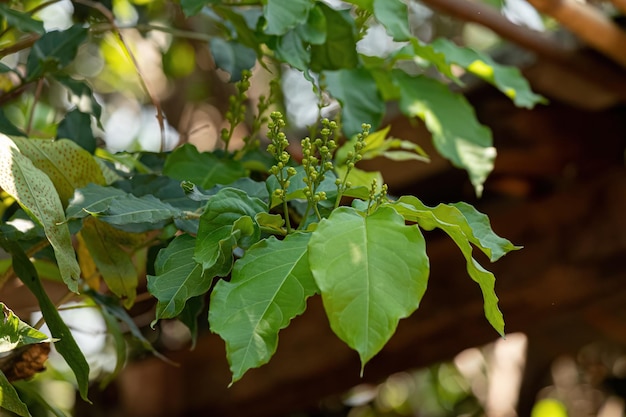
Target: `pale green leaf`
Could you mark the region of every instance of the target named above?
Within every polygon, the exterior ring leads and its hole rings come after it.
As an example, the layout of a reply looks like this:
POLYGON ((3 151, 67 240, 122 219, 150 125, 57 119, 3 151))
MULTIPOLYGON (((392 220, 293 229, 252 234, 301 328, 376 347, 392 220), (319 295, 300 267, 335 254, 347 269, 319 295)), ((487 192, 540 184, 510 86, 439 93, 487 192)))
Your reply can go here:
POLYGON ((178 235, 166 248, 160 250, 155 263, 155 276, 147 275, 148 291, 158 300, 155 319, 153 325, 160 319, 177 317, 182 311, 188 299, 203 294, 208 291, 212 282, 212 277, 202 275, 202 266, 194 261, 193 257, 196 240, 188 234, 178 235))
POLYGON ((322 295, 323 303, 333 331, 352 348, 358 352, 363 365, 381 350, 394 333, 400 319, 407 317, 416 310, 426 289, 429 270, 429 262, 425 250, 425 241, 418 227, 405 225, 404 219, 390 207, 382 207, 366 217, 353 208, 341 207, 333 212, 329 218, 321 221, 309 241, 309 259, 311 270, 322 295))
POLYGON ((395 78, 401 90, 400 106, 403 113, 409 116, 421 118, 432 135, 434 145, 440 154, 451 161, 453 165, 466 170, 478 196, 482 194, 484 181, 493 169, 496 151, 492 144, 492 138, 491 131, 485 126, 479 123, 471 106, 463 96, 452 92, 446 86, 435 80, 422 76, 414 77, 400 71, 396 71, 395 78))
POLYGON ((80 269, 76 259, 62 204, 53 183, 47 175, 33 165, 32 161, 20 152, 14 142, 6 136, 0 134, 0 187, 18 201, 23 208, 43 226, 45 234, 53 248, 62 278, 70 290, 76 292, 78 288, 77 282, 80 276, 80 269))
POLYGON ((499 64, 486 54, 467 47, 462 47, 455 45, 451 40, 440 38, 431 43, 432 47, 438 52, 443 54, 448 62, 456 64, 498 88, 503 93, 513 100, 518 107, 532 108, 539 103, 545 103, 546 99, 540 95, 536 94, 532 91, 528 82, 523 76, 518 68, 499 64))
POLYGON ((110 200, 108 206, 104 211, 96 212, 89 212, 94 216, 123 230, 134 232, 141 232, 160 228, 181 214, 179 210, 169 204, 165 203, 151 195, 146 195, 141 197, 137 197, 131 194, 126 194, 123 196, 117 197, 110 200))
POLYGON ((92 213, 103 213, 110 205, 111 201, 118 198, 125 198, 127 193, 117 188, 111 187, 104 187, 94 184, 90 184, 85 187, 75 190, 74 196, 70 201, 66 211, 68 219, 83 218, 88 216, 92 213))
POLYGON ((366 123, 371 125, 373 131, 377 129, 380 124, 383 115, 385 111, 385 104, 381 97, 375 80, 367 69, 363 68, 356 68, 352 69, 343 69, 336 71, 330 71, 324 72, 325 80, 327 88, 331 95, 337 99, 342 105, 342 111, 341 116, 343 132, 349 137, 357 134, 362 131, 362 124, 366 123))
POLYGON ((277 349, 279 331, 287 326, 294 317, 301 314, 306 309, 306 299, 317 291, 309 266, 307 248, 310 234, 297 233, 287 236, 283 241, 272 237, 261 241, 252 247, 235 264, 230 281, 219 281, 212 293, 209 314, 209 321, 212 331, 219 334, 226 342, 227 356, 233 377, 233 382, 239 380, 247 370, 258 367, 268 362, 277 349))
POLYGON ((374 0, 373 5, 373 13, 376 18, 385 28, 388 34, 396 41, 406 41, 411 38, 411 34, 410 30, 407 5, 402 0, 374 0))
POLYGON ((21 153, 28 157, 34 165, 46 174, 52 181, 61 199, 62 204, 66 206, 69 200, 74 195, 74 190, 92 183, 97 184, 104 184, 105 180, 100 167, 91 154, 74 142, 66 139, 52 141, 21 138, 13 138, 21 153))
POLYGON ((263 8, 263 13, 266 19, 266 23, 265 33, 271 35, 283 35, 298 25, 307 21, 309 12, 315 5, 314 0, 267 0, 263 8))
MULTIPOLYGON (((260 238, 260 231, 258 225, 253 221, 251 231, 246 232, 234 226, 241 218, 246 216, 252 219, 259 213, 267 211, 267 205, 257 198, 251 198, 243 191, 231 188, 224 188, 208 201, 204 212, 201 216, 194 259, 201 264, 204 270, 209 270, 216 275, 223 276, 229 272, 233 263, 232 252, 242 235, 249 236, 252 231, 252 240, 260 238)), ((246 243, 250 244, 250 239, 246 239, 246 243)))
POLYGON ((468 219, 455 206, 442 204, 433 208, 425 206, 420 200, 412 196, 403 196, 397 202, 393 203, 396 210, 408 221, 416 222, 427 231, 439 228, 449 235, 462 252, 466 260, 467 270, 471 278, 479 284, 483 296, 485 316, 489 322, 499 334, 504 335, 504 320, 498 306, 498 298, 495 293, 495 278, 493 274, 482 267, 472 256, 473 249, 471 243, 477 244, 485 253, 495 259, 512 250, 519 249, 504 239, 498 237, 489 230, 485 229, 484 219, 480 219, 476 213, 469 214, 469 218, 478 217, 477 222, 468 223, 468 219))
POLYGON ((19 397, 15 389, 7 379, 5 375, 0 370, 0 408, 4 409, 23 417, 29 417, 30 414, 26 405, 19 397))
POLYGON ((255 65, 257 56, 254 50, 236 41, 228 41, 218 37, 212 37, 210 43, 210 50, 216 66, 230 74, 230 82, 236 82, 241 80, 241 75, 243 70, 249 70, 255 65))
POLYGON ((0 319, 0 354, 26 345, 45 342, 49 342, 54 341, 45 334, 30 326, 18 318, 5 304, 0 302, 0 308, 2 311, 3 315, 0 319))
POLYGON ((129 233, 117 229, 95 218, 86 218, 80 233, 102 277, 110 290, 124 301, 125 305, 129 308, 133 305, 136 295, 136 290, 138 283, 138 275, 131 258, 131 254, 120 246, 120 241, 128 239, 120 235, 129 233))
POLYGON ((424 44, 414 37, 405 46, 392 53, 391 56, 394 63, 403 60, 411 60, 421 67, 428 67, 432 65, 442 74, 459 85, 463 85, 460 79, 452 72, 452 68, 444 54, 435 50, 433 46, 429 44, 424 44))

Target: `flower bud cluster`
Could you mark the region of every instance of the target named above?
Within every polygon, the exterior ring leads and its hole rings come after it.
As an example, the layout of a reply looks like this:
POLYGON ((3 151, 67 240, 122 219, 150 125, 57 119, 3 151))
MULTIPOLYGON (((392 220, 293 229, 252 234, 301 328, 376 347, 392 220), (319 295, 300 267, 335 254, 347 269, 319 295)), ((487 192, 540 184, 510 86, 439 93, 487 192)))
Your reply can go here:
POLYGON ((303 155, 302 164, 305 174, 303 181, 306 184, 305 195, 310 204, 316 204, 326 199, 326 193, 322 191, 318 192, 317 189, 321 183, 325 178, 325 174, 334 168, 332 160, 337 144, 333 137, 338 128, 337 123, 327 119, 323 119, 319 137, 313 140, 307 137, 301 141, 302 151, 303 155))
POLYGON ((269 170, 270 174, 275 176, 278 181, 280 188, 273 191, 274 196, 284 201, 286 197, 286 191, 290 185, 290 178, 296 175, 296 170, 293 166, 288 166, 291 156, 286 150, 289 144, 289 142, 285 134, 282 130, 286 125, 282 113, 278 112, 271 112, 268 124, 268 137, 271 141, 267 148, 268 153, 273 156, 276 162, 269 170))
POLYGON ((224 142, 226 151, 228 150, 228 146, 232 138, 235 127, 244 121, 247 109, 246 105, 247 97, 247 92, 250 87, 250 82, 251 72, 245 69, 242 73, 242 79, 235 84, 236 94, 229 96, 229 107, 225 114, 225 118, 229 123, 229 129, 223 128, 220 133, 220 139, 224 142))
POLYGON ((348 152, 345 164, 347 169, 344 179, 338 179, 334 182, 337 186, 339 195, 343 194, 347 189, 351 187, 351 183, 347 179, 351 171, 355 166, 355 164, 361 160, 367 144, 365 140, 370 133, 371 125, 365 123, 361 125, 362 130, 356 137, 356 141, 354 144, 353 150, 348 152))

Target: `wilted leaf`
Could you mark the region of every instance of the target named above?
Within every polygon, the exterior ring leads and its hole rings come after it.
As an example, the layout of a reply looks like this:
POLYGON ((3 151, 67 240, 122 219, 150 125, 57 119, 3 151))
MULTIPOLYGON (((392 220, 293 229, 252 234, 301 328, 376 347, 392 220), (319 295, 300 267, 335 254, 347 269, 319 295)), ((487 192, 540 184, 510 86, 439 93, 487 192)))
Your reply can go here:
POLYGON ((309 268, 307 246, 310 234, 290 234, 283 240, 278 240, 273 237, 261 241, 249 249, 242 258, 236 262, 230 281, 219 280, 212 293, 209 314, 209 321, 212 331, 219 334, 226 343, 227 355, 233 377, 232 382, 239 380, 247 370, 260 366, 268 362, 276 350, 278 342, 278 332, 289 325, 290 320, 303 312, 306 307, 306 299, 318 291, 309 268))
POLYGON ((325 310, 333 330, 341 339, 358 352, 363 366, 382 348, 395 332, 399 320, 408 316, 416 310, 426 289, 429 270, 429 262, 425 250, 424 238, 417 227, 405 225, 404 219, 390 207, 382 207, 366 217, 354 209, 347 207, 341 207, 333 212, 328 219, 322 220, 312 235, 309 244, 309 261, 314 278, 321 292, 325 310))

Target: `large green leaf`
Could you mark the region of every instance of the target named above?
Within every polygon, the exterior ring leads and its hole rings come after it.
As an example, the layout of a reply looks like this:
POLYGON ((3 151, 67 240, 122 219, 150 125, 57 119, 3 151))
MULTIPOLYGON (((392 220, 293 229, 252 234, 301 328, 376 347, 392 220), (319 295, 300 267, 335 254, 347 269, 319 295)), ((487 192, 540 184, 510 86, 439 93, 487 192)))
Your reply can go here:
POLYGON ((22 153, 30 159, 36 167, 43 171, 52 181, 65 207, 76 189, 91 183, 98 184, 104 184, 105 180, 100 167, 91 154, 75 143, 67 139, 51 141, 47 140, 38 140, 22 138, 14 138, 13 140, 17 145, 22 153))
POLYGON ((5 304, 0 302, 0 308, 3 314, 0 320, 0 353, 4 353, 23 346, 31 344, 54 341, 45 334, 30 326, 18 318, 5 304))
POLYGON ((180 3, 185 16, 189 17, 195 15, 201 11, 203 7, 209 4, 219 3, 219 0, 181 0, 180 3))
POLYGON ((20 153, 15 143, 5 135, 0 134, 0 187, 18 201, 25 211, 42 225, 47 238, 53 248, 62 278, 70 290, 76 292, 78 288, 78 280, 80 276, 80 269, 76 259, 69 230, 67 226, 62 204, 54 185, 48 176, 36 167, 28 157, 20 153))
POLYGON ((87 217, 92 213, 102 213, 108 208, 113 200, 121 198, 126 198, 127 194, 125 191, 112 187, 104 187, 91 183, 85 187, 75 190, 74 195, 70 201, 66 211, 68 219, 74 219, 87 217))
POLYGON ((454 166, 467 170, 477 196, 482 194, 484 181, 493 169, 496 151, 492 144, 492 138, 491 131, 485 126, 479 123, 471 106, 463 96, 452 92, 446 86, 435 80, 422 76, 414 77, 398 70, 394 75, 395 79, 401 90, 400 106, 403 113, 409 116, 418 117, 425 121, 427 129, 431 132, 434 144, 440 154, 451 161, 454 166))
POLYGON ((499 237, 494 233, 485 221, 484 215, 465 205, 461 205, 463 212, 453 205, 441 204, 433 208, 426 206, 418 199, 412 196, 403 196, 397 202, 393 203, 396 210, 408 221, 416 222, 426 230, 441 229, 451 237, 465 257, 467 270, 471 278, 479 284, 484 300, 484 309, 486 318, 498 333, 504 336, 504 320, 498 306, 498 299, 495 293, 495 278, 493 274, 482 267, 472 256, 472 243, 476 245, 494 261, 510 251, 521 248, 513 245, 507 240, 499 237))
POLYGON ((306 307, 306 299, 318 291, 309 267, 307 247, 310 234, 297 233, 288 236, 282 241, 273 237, 259 242, 248 250, 235 264, 230 281, 219 281, 212 293, 209 314, 209 322, 212 331, 219 334, 226 343, 227 355, 233 377, 233 382, 239 380, 247 370, 260 366, 268 362, 276 350, 278 342, 278 332, 289 325, 290 320, 303 312, 306 307))
POLYGON ((43 316, 53 337, 58 340, 55 344, 56 349, 66 361, 76 378, 80 395, 84 400, 88 401, 87 396, 89 381, 89 366, 83 354, 77 344, 71 332, 59 314, 56 307, 47 294, 32 263, 21 247, 14 242, 6 240, 7 239, 0 235, 0 246, 12 255, 14 272, 36 297, 43 316))
POLYGON ((182 312, 188 299, 203 294, 209 290, 212 280, 211 276, 203 276, 201 265, 194 261, 193 257, 196 240, 190 235, 184 234, 178 236, 165 248, 159 251, 155 264, 155 276, 148 275, 147 280, 148 290, 158 300, 155 319, 153 324, 159 319, 176 317, 182 312))
POLYGON ((80 233, 102 277, 110 290, 124 301, 125 305, 130 308, 133 304, 136 296, 136 290, 138 283, 138 275, 131 258, 131 254, 121 247, 119 242, 126 238, 120 235, 126 233, 94 218, 86 218, 80 233))
POLYGON ((0 408, 4 409, 23 417, 29 417, 30 414, 26 405, 19 397, 13 385, 9 382, 4 374, 0 370, 0 408))
POLYGON ((267 24, 264 32, 271 35, 283 35, 300 24, 306 22, 309 12, 316 3, 312 0, 267 0, 263 8, 263 13, 266 19, 267 24))
POLYGON ((420 230, 414 226, 406 226, 403 217, 390 207, 382 207, 366 217, 353 208, 343 207, 334 211, 329 218, 320 222, 309 241, 309 261, 314 278, 321 292, 324 305, 332 329, 340 338, 359 353, 363 365, 379 352, 394 333, 400 319, 407 317, 416 310, 426 289, 429 270, 429 262, 425 250, 425 242, 420 230))
POLYGON ((276 58, 284 62, 301 71, 305 71, 307 69, 310 62, 310 51, 301 36, 300 31, 292 30, 284 35, 274 37, 272 42, 270 42, 268 46, 273 49, 276 55, 276 58))
POLYGON ((49 72, 55 73, 70 64, 76 55, 79 46, 87 40, 88 29, 79 24, 77 24, 63 31, 51 31, 46 33, 35 43, 31 49, 26 63, 27 75, 27 80, 31 81, 49 72))
POLYGON ((380 124, 383 115, 385 111, 385 104, 381 97, 375 80, 372 76, 369 71, 363 68, 356 68, 352 69, 344 69, 336 71, 330 71, 324 72, 325 79, 328 90, 332 96, 339 100, 342 105, 342 127, 345 134, 350 137, 362 131, 362 123, 369 123, 372 127, 372 131, 376 130, 380 124))
POLYGON ((354 21, 350 16, 348 11, 337 11, 320 2, 318 6, 324 15, 326 22, 326 43, 311 46, 311 70, 318 73, 324 70, 336 70, 344 68, 353 68, 357 66, 358 62, 358 56, 356 50, 356 44, 357 40, 355 32, 354 21))
POLYGON ((218 184, 226 185, 231 183, 238 179, 246 176, 246 172, 243 166, 240 162, 221 158, 211 153, 206 152, 200 153, 193 145, 185 144, 172 152, 168 157, 163 168, 163 174, 181 181, 189 181, 205 189, 209 189, 218 184))
POLYGON ((91 128, 91 114, 84 113, 77 109, 75 109, 66 113, 64 118, 59 124, 57 128, 57 139, 68 139, 77 144, 88 152, 92 154, 95 152, 97 141, 91 128))
POLYGON ((506 95, 512 99, 518 107, 532 108, 539 103, 545 103, 546 99, 540 95, 533 93, 528 82, 522 75, 519 69, 515 67, 502 65, 497 63, 488 55, 467 47, 460 47, 448 39, 440 38, 431 43, 432 47, 438 52, 442 53, 450 64, 456 64, 493 85, 506 95))
POLYGON ((260 230, 254 219, 256 214, 267 211, 267 205, 257 198, 251 198, 243 191, 231 188, 224 188, 208 201, 204 212, 201 216, 194 259, 201 264, 204 270, 210 270, 213 275, 226 276, 232 267, 233 260, 232 249, 244 238, 249 245, 260 238, 260 230))

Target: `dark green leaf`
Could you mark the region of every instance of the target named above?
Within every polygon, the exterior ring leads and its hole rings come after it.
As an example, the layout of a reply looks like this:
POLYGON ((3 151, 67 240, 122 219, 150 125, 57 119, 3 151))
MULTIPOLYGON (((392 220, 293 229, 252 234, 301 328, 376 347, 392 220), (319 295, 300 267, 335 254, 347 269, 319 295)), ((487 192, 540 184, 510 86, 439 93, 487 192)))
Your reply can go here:
POLYGON ((0 408, 4 409, 23 417, 29 417, 30 414, 26 405, 19 397, 15 389, 7 379, 5 375, 0 370, 0 394, 0 408))
POLYGON ((310 234, 297 233, 288 236, 282 241, 273 237, 259 242, 248 250, 243 257, 236 262, 230 281, 220 280, 212 292, 209 313, 209 321, 212 331, 219 334, 226 343, 227 355, 234 382, 241 378, 246 371, 267 363, 276 350, 278 341, 278 332, 287 326, 292 318, 304 312, 307 298, 316 293, 317 289, 309 267, 307 247, 310 234))
POLYGON ((187 301, 191 298, 204 294, 209 290, 213 277, 203 275, 201 265, 195 262, 193 258, 196 240, 188 234, 178 235, 166 248, 160 250, 155 263, 155 276, 147 275, 148 290, 158 300, 155 319, 152 324, 153 325, 160 319, 177 317, 183 310, 187 301))
POLYGON ((2 16, 8 25, 14 27, 23 32, 33 32, 39 34, 44 34, 45 31, 44 26, 42 21, 34 19, 27 13, 21 12, 10 8, 8 5, 0 3, 0 16, 2 16))
POLYGON ((214 154, 206 152, 200 153, 193 145, 187 144, 176 149, 168 156, 163 169, 163 174, 181 181, 189 181, 205 189, 209 189, 218 184, 227 185, 242 177, 246 177, 246 172, 241 163, 236 161, 220 158, 214 154))
POLYGON ((325 310, 333 330, 341 339, 358 352, 363 366, 384 346, 394 333, 400 319, 407 317, 416 310, 426 289, 430 263, 426 254, 424 239, 418 227, 405 225, 404 219, 394 210, 389 207, 382 207, 366 217, 351 207, 340 207, 331 214, 329 218, 321 221, 311 237, 309 244, 309 260, 312 273, 321 292, 325 310))
POLYGON ((131 194, 126 194, 123 196, 111 199, 106 210, 99 212, 90 212, 91 215, 99 219, 126 231, 133 232, 140 232, 162 228, 166 223, 170 222, 181 214, 180 211, 168 204, 163 202, 151 195, 142 196, 138 198, 131 194))
POLYGON ((348 11, 337 11, 319 2, 318 6, 322 12, 326 21, 326 43, 311 46, 311 70, 318 73, 327 70, 336 70, 346 68, 355 68, 358 64, 358 56, 356 50, 356 42, 357 40, 355 32, 354 21, 350 16, 348 11))
POLYGON ((260 200, 249 196, 243 191, 231 188, 224 188, 208 201, 206 208, 200 219, 200 226, 197 237, 197 242, 194 257, 195 261, 201 264, 204 270, 210 270, 212 274, 222 276, 227 275, 232 266, 233 260, 232 251, 239 241, 245 238, 245 244, 249 244, 251 240, 258 240, 260 233, 259 227, 252 219, 259 213, 267 211, 267 205, 260 200), (242 224, 235 224, 246 216, 252 220, 252 224, 248 223, 246 229, 242 228, 242 224))
POLYGON ((24 137, 27 135, 17 127, 7 118, 2 109, 0 109, 0 133, 12 136, 20 136, 24 137))
POLYGON ((242 71, 247 70, 252 68, 256 62, 257 55, 254 50, 236 41, 227 41, 218 37, 212 37, 210 44, 210 49, 216 66, 230 74, 230 82, 236 82, 241 80, 242 71))
POLYGON ((324 72, 325 79, 328 90, 332 96, 339 100, 342 105, 342 127, 346 136, 350 137, 362 131, 362 123, 369 123, 372 127, 372 131, 376 130, 380 124, 383 115, 385 111, 385 104, 380 96, 376 82, 367 69, 360 68, 324 72))
POLYGON ((314 0, 267 0, 263 8, 263 12, 266 19, 267 25, 264 32, 271 35, 283 35, 300 24, 305 22, 308 18, 308 14, 315 4, 314 0))
POLYGON ((184 13, 187 17, 193 16, 200 12, 205 5, 212 4, 219 4, 219 0, 181 0, 181 6, 184 13))
POLYGON ((204 311, 205 307, 204 295, 201 295, 188 299, 182 311, 178 317, 181 322, 189 329, 191 336, 191 345, 190 349, 194 349, 198 338, 198 323, 200 314, 204 311))
POLYGON ((14 270, 16 274, 35 296, 38 301, 40 309, 53 337, 58 340, 55 344, 56 349, 66 361, 76 377, 81 398, 88 401, 87 395, 89 380, 89 366, 83 354, 77 344, 71 332, 60 316, 55 306, 50 299, 47 294, 32 263, 23 250, 14 242, 8 241, 0 236, 0 246, 12 255, 14 270))
POLYGON ((326 19, 324 13, 318 5, 310 10, 307 20, 304 24, 298 25, 295 29, 301 39, 310 44, 321 45, 326 41, 327 29, 326 19))
POLYGON ((403 113, 409 116, 421 118, 425 122, 427 129, 431 132, 434 144, 440 154, 451 161, 454 166, 467 170, 468 174, 478 196, 482 194, 483 184, 489 174, 493 169, 496 151, 492 144, 492 138, 491 131, 485 126, 479 123, 471 106, 463 96, 452 92, 446 86, 435 80, 422 76, 412 77, 398 70, 394 75, 395 79, 401 90, 400 107, 403 113))
POLYGON ((48 72, 56 72, 70 64, 76 55, 78 48, 87 38, 88 30, 81 25, 77 24, 64 31, 53 31, 45 33, 32 47, 27 60, 27 80, 31 81, 36 79, 48 72))
POLYGON ((406 41, 410 39, 411 35, 409 24, 407 5, 400 0, 374 0, 373 5, 373 13, 376 18, 385 28, 388 34, 396 41, 406 41))
POLYGON ((442 38, 438 38, 431 44, 434 49, 445 56, 448 62, 456 64, 464 68, 470 72, 493 85, 506 95, 513 100, 518 107, 533 108, 535 104, 547 102, 545 98, 532 92, 531 88, 527 81, 522 75, 518 68, 498 64, 488 55, 470 48, 457 46, 449 40, 442 38))
POLYGON ((95 151, 97 142, 95 137, 91 128, 91 116, 76 109, 66 113, 64 118, 60 123, 57 129, 57 139, 68 139, 74 142, 93 155, 95 151))
POLYGON ((68 76, 56 75, 55 79, 69 90, 70 94, 70 98, 73 103, 82 106, 78 109, 94 116, 99 125, 102 111, 102 109, 95 97, 91 88, 86 81, 72 78, 68 76))

